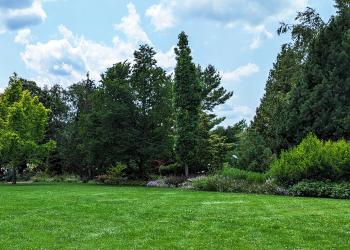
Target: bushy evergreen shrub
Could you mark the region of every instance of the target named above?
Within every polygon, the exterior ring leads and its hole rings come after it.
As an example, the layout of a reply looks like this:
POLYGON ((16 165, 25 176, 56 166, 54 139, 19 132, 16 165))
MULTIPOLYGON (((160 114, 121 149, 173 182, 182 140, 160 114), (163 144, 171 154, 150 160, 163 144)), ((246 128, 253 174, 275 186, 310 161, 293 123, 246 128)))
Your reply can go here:
POLYGON ((310 134, 297 146, 287 151, 281 153, 280 157, 272 163, 269 175, 276 180, 279 184, 288 185, 292 185, 304 180, 314 180, 321 181, 325 180, 340 181, 350 181, 350 143, 343 140, 335 141, 320 141, 315 135, 310 134))
POLYGON ((271 150, 266 143, 263 137, 256 131, 252 129, 248 129, 243 135, 240 143, 235 153, 238 158, 236 161, 236 166, 244 169, 249 171, 260 172, 265 172, 268 168, 271 163, 275 158, 275 156, 271 150))

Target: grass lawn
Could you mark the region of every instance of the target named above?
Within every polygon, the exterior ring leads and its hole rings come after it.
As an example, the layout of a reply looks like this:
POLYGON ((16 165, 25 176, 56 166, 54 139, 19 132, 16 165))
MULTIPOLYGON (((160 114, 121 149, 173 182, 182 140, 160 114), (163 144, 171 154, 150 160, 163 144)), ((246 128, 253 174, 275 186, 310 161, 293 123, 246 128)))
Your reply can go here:
POLYGON ((317 249, 349 249, 350 237, 350 200, 341 200, 304 198, 186 191, 182 190, 133 187, 117 187, 97 185, 69 184, 30 184, 13 186, 9 185, 0 185, 0 249, 146 249, 317 249))

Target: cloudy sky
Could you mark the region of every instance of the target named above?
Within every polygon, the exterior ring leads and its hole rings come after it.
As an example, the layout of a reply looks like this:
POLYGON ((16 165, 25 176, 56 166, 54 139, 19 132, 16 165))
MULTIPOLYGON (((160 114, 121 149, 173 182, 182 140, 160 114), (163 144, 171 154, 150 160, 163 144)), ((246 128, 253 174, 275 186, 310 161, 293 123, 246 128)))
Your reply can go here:
POLYGON ((25 78, 37 81, 40 85, 57 83, 67 86, 82 79, 88 70, 93 78, 98 81, 100 73, 116 62, 131 58, 134 50, 142 43, 149 43, 156 49, 158 64, 171 72, 175 64, 173 49, 177 41, 177 36, 182 30, 188 33, 195 63, 204 66, 212 64, 222 72, 222 80, 225 87, 234 91, 234 95, 228 103, 219 108, 216 112, 227 117, 225 125, 231 124, 243 118, 249 120, 253 117, 256 108, 264 91, 264 86, 270 69, 282 44, 288 41, 288 37, 278 37, 275 32, 280 21, 292 22, 296 12, 304 9, 309 6, 317 9, 326 21, 334 13, 333 0, 175 0, 151 0, 147 1, 135 0, 21 0, 0 0, 0 91, 6 87, 9 76, 14 72, 25 78))

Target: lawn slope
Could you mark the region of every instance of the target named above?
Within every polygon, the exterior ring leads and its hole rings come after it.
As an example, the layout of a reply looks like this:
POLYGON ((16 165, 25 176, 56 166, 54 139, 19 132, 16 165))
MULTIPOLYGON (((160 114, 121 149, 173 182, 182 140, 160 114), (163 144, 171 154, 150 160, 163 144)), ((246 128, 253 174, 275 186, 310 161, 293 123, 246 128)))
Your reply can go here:
POLYGON ((162 189, 134 187, 117 187, 96 185, 70 184, 12 185, 0 185, 0 249, 283 249, 345 249, 349 247, 350 233, 350 201, 340 200, 253 195, 185 191, 174 189, 162 189))

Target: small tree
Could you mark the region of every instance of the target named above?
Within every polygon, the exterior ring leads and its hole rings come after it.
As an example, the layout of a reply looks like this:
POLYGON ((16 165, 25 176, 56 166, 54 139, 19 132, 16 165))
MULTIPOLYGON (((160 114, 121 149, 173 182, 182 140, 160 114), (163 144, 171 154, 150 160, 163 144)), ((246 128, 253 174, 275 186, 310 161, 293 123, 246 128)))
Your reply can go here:
POLYGON ((55 142, 51 140, 45 143, 44 142, 45 129, 48 121, 48 115, 50 110, 45 108, 41 102, 40 104, 38 97, 31 97, 30 92, 22 90, 22 84, 15 74, 10 79, 9 85, 4 94, 0 98, 0 163, 13 169, 13 174, 12 183, 16 185, 16 173, 19 166, 22 166, 30 163, 35 164, 41 163, 55 147, 55 142))

